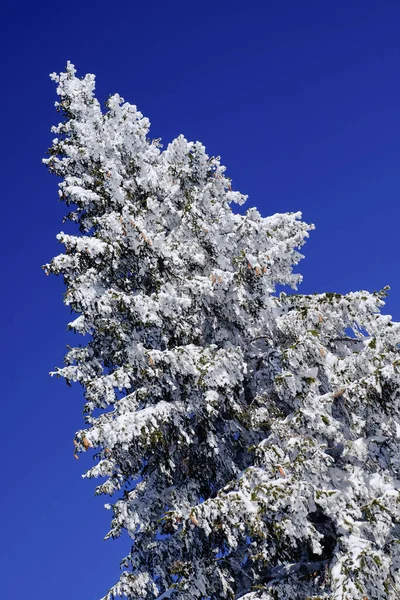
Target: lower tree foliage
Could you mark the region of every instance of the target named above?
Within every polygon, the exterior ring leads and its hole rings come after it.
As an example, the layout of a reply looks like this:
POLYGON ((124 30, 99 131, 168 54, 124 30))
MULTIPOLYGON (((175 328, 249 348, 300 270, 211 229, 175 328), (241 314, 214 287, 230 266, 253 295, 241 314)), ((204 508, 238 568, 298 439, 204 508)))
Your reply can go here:
POLYGON ((124 528, 132 539, 132 550, 122 562, 122 577, 104 597, 141 600, 292 599, 378 600, 400 598, 400 354, 400 325, 380 313, 386 291, 307 295, 276 293, 276 285, 296 286, 302 278, 291 271, 302 257, 299 250, 312 227, 302 222, 300 213, 262 217, 254 207, 241 216, 232 212, 231 202, 243 203, 247 197, 233 191, 218 158, 208 156, 202 144, 188 142, 181 135, 163 151, 158 140, 148 139, 149 121, 116 94, 108 99, 104 112, 94 95, 94 75, 78 78, 70 62, 64 73, 52 75, 58 86, 57 109, 63 116, 45 164, 60 178, 59 197, 72 209, 66 217, 79 227, 76 235, 61 233, 57 237, 66 250, 45 266, 47 272, 63 276, 66 286, 65 303, 75 315, 68 328, 84 336, 82 344, 68 350, 64 366, 54 373, 84 386, 86 427, 75 435, 76 453, 95 448, 95 464, 84 476, 101 478, 95 493, 113 496, 111 529, 107 537, 118 537, 124 528))

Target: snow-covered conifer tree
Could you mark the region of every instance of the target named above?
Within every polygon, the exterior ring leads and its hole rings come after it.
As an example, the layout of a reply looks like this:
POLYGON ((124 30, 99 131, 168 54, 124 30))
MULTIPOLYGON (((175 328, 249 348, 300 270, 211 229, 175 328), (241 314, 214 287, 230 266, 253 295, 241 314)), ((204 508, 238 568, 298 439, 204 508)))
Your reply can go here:
POLYGON ((380 313, 385 292, 305 295, 277 293, 276 285, 296 286, 302 278, 291 271, 302 257, 298 251, 312 227, 302 222, 300 213, 262 217, 253 207, 242 216, 232 211, 231 203, 242 204, 247 198, 234 190, 218 158, 208 156, 202 144, 179 137, 164 149, 148 137, 149 121, 118 95, 110 96, 104 113, 94 95, 94 75, 78 78, 70 63, 65 72, 51 76, 58 83, 58 110, 63 116, 45 164, 60 178, 59 195, 71 209, 68 218, 79 226, 75 236, 61 232, 57 238, 66 250, 45 266, 46 271, 63 276, 66 286, 65 302, 76 315, 69 328, 83 335, 83 344, 70 349, 57 375, 84 386, 87 427, 75 435, 76 453, 95 447, 97 461, 85 476, 102 478, 95 493, 114 496, 110 538, 126 530, 132 539, 132 550, 122 562, 123 574, 106 596, 140 600, 295 599, 376 600, 400 598, 400 502, 399 325, 380 313))

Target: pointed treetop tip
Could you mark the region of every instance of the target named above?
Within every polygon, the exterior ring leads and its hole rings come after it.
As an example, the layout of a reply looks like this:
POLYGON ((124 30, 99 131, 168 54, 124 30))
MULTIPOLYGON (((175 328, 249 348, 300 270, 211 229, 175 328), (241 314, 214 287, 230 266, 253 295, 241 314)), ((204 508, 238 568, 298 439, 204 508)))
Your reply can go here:
POLYGON ((50 75, 51 80, 58 82, 60 81, 60 77, 62 77, 63 73, 69 75, 70 77, 74 77, 77 71, 76 70, 74 64, 70 61, 68 60, 66 64, 65 70, 61 73, 53 72, 50 75))
POLYGON ((66 72, 71 73, 73 75, 75 75, 76 71, 74 64, 70 61, 68 59, 66 66, 66 72))

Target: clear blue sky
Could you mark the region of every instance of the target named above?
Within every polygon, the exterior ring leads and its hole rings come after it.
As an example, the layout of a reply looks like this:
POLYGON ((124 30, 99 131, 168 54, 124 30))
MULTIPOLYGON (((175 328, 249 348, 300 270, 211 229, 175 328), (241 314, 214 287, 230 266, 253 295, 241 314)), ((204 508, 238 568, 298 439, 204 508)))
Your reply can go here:
POLYGON ((80 479, 91 458, 72 459, 72 436, 82 425, 82 391, 48 377, 48 371, 61 363, 68 337, 65 331, 68 315, 62 304, 62 281, 45 277, 40 267, 60 250, 54 238, 61 228, 62 206, 57 202, 56 179, 39 163, 51 141, 50 126, 56 122, 55 89, 47 74, 62 69, 69 58, 81 73, 96 73, 100 99, 115 91, 138 106, 152 121, 152 135, 168 142, 179 133, 205 144, 210 154, 221 155, 236 188, 250 196, 248 206, 257 205, 264 215, 302 209, 305 219, 318 227, 303 250, 306 256, 299 269, 306 276, 301 291, 339 291, 393 287, 386 309, 400 320, 399 242, 400 150, 400 2, 339 0, 330 3, 319 0, 256 1, 148 2, 50 2, 46 0, 32 3, 6 3, 1 14, 1 125, 2 233, 0 239, 3 268, 1 301, 2 329, 1 362, 2 368, 0 536, 0 591, 5 600, 97 600, 117 578, 119 561, 129 550, 129 540, 102 542, 111 515, 102 507, 107 498, 93 499, 94 482, 80 479))

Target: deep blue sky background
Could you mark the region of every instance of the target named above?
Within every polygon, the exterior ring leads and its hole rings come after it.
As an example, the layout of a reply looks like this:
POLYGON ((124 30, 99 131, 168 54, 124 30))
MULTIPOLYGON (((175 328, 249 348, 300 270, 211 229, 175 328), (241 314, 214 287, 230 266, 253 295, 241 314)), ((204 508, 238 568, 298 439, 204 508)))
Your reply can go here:
POLYGON ((51 141, 50 126, 57 122, 55 87, 47 73, 61 70, 69 58, 81 73, 96 73, 100 99, 116 91, 143 111, 152 121, 152 137, 162 137, 166 144, 179 133, 205 144, 210 154, 220 154, 236 189, 249 194, 248 206, 257 205, 264 215, 301 209, 306 220, 317 225, 304 249, 302 292, 339 291, 393 287, 386 309, 400 320, 400 283, 398 271, 400 172, 400 5, 399 1, 269 1, 135 2, 42 2, 5 4, 1 17, 1 221, 2 291, 0 296, 2 391, 1 421, 0 566, 0 595, 6 600, 97 600, 118 577, 118 562, 129 550, 128 540, 101 542, 108 529, 110 513, 101 508, 107 498, 93 499, 94 482, 81 479, 80 475, 91 462, 86 456, 77 463, 72 456, 73 433, 82 426, 82 391, 48 377, 48 371, 61 364, 68 337, 64 330, 69 316, 62 304, 62 282, 45 276, 39 267, 60 250, 54 238, 61 228, 62 207, 57 200, 57 182, 39 163, 51 141))

